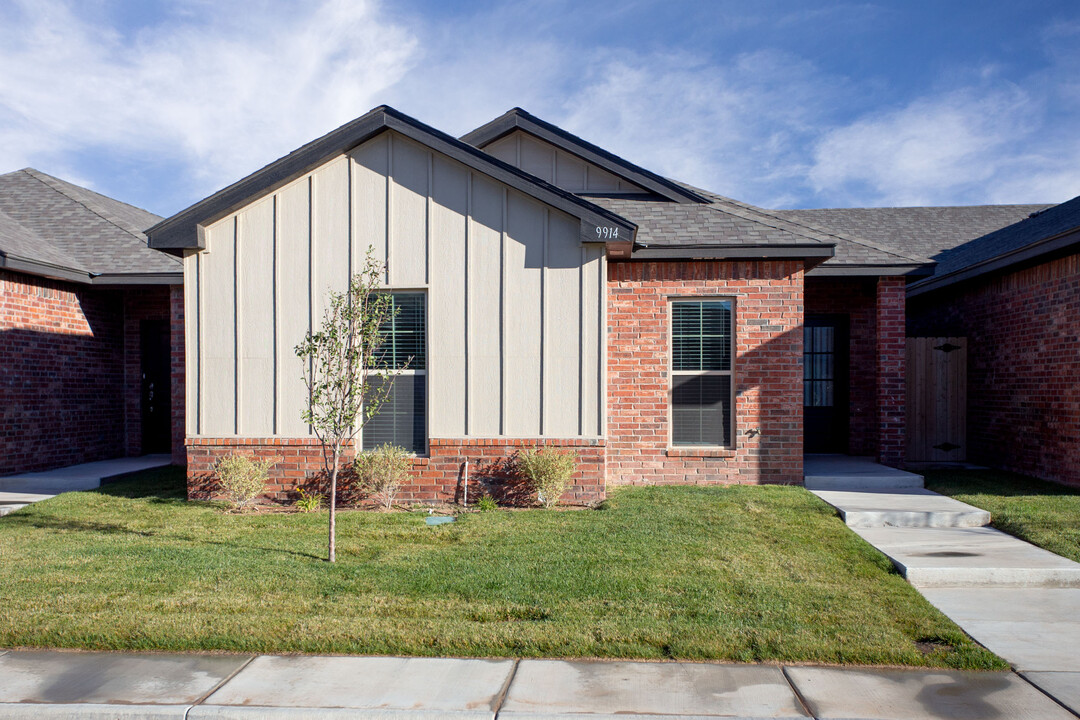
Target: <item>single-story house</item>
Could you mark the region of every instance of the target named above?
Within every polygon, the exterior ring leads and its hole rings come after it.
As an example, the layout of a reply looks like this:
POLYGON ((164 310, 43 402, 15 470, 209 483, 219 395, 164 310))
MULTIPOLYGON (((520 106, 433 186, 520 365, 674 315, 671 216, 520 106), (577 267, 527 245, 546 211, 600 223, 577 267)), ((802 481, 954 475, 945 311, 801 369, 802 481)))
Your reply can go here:
POLYGON ((401 310, 392 332, 414 358, 379 415, 365 427, 357 444, 366 449, 390 440, 415 452, 415 473, 405 499, 452 499, 460 490, 465 459, 481 482, 524 445, 574 448, 580 459, 571 497, 582 502, 602 497, 610 485, 630 483, 801 483, 804 452, 854 452, 896 465, 904 461, 905 287, 911 278, 929 275, 934 263, 921 254, 892 248, 776 211, 764 210, 659 176, 516 108, 458 140, 384 105, 146 230, 151 247, 183 256, 186 333, 186 438, 189 493, 197 497, 211 492, 212 463, 234 450, 276 459, 273 491, 283 495, 323 467, 319 447, 300 415, 307 400, 294 347, 320 319, 328 289, 342 289, 370 247, 386 263, 385 286, 401 310))
POLYGON ((183 382, 183 269, 176 257, 148 248, 143 230, 160 217, 29 168, 0 175, 0 476, 132 455, 173 452, 174 462, 184 462, 183 408, 183 382))

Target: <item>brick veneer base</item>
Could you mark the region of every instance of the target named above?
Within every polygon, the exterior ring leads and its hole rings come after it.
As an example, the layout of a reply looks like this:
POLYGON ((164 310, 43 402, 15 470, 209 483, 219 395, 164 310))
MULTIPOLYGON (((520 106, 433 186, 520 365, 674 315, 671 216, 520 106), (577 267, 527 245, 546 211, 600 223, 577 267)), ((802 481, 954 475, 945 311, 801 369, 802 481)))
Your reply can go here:
MULTIPOLYGON (((520 479, 512 473, 510 460, 522 448, 540 446, 571 450, 578 454, 579 459, 573 485, 563 497, 563 502, 583 504, 603 499, 605 495, 605 445, 603 440, 559 439, 430 439, 428 456, 414 458, 411 477, 398 496, 400 502, 461 502, 464 488, 464 462, 469 461, 469 502, 487 492, 505 502, 520 503, 526 499, 520 479)), ((321 446, 316 440, 308 438, 283 439, 200 438, 186 440, 188 495, 190 499, 208 499, 218 494, 212 465, 221 457, 233 453, 274 461, 267 496, 279 500, 292 500, 298 487, 310 487, 325 491, 326 474, 321 446)), ((340 494, 346 502, 356 498, 349 488, 351 480, 346 472, 340 494)), ((352 462, 353 450, 348 448, 344 463, 346 467, 352 462)))
POLYGON ((804 278, 801 261, 683 262, 610 262, 608 276, 607 396, 608 484, 709 483, 801 483, 803 479, 802 338, 804 278), (735 298, 735 407, 734 448, 728 449, 669 448, 670 299, 706 296, 735 298))

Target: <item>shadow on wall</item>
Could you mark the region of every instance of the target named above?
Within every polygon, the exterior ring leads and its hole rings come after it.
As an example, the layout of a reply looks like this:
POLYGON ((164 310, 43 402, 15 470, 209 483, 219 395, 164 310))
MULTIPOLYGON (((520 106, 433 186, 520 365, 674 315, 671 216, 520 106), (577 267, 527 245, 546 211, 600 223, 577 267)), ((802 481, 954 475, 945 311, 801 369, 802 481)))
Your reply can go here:
POLYGON ((124 396, 123 335, 117 301, 115 314, 88 312, 89 333, 47 332, 15 328, 0 330, 0 450, 0 475, 49 469, 79 463, 124 456, 124 396))

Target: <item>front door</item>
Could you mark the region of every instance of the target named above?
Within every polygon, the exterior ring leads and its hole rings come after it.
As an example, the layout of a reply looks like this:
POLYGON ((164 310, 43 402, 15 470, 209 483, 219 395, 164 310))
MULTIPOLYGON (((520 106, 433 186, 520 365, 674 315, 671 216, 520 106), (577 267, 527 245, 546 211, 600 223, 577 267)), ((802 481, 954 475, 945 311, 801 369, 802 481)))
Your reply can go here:
POLYGON ((170 427, 171 405, 170 349, 169 322, 163 320, 143 320, 140 324, 141 408, 142 454, 169 453, 171 449, 170 427))
POLYGON ((846 453, 848 449, 848 421, 849 415, 848 392, 848 315, 806 315, 804 327, 804 448, 806 453, 846 453))

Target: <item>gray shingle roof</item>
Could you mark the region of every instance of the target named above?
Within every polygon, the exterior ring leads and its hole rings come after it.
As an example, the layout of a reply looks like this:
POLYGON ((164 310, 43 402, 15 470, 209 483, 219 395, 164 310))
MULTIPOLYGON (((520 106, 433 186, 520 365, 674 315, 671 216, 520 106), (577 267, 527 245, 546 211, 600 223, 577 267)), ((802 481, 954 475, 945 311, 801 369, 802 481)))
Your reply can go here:
POLYGON ((179 259, 148 247, 143 230, 161 220, 157 215, 28 168, 0 175, 0 255, 7 265, 14 267, 14 263, 49 266, 68 271, 66 276, 76 280, 85 274, 87 282, 97 275, 175 275, 182 272, 182 264, 179 259))
POLYGON ((938 264, 933 277, 912 286, 914 288, 945 285, 1035 258, 1044 253, 1057 251, 1080 242, 1080 196, 1064 203, 1049 207, 1019 221, 944 251, 938 256, 938 264), (1048 242, 1060 239, 1058 243, 1048 242))
MULTIPOLYGON (((818 209, 776 210, 776 214, 794 221, 806 222, 847 236, 860 238, 892 252, 937 260, 943 251, 1013 223, 1050 206, 1044 205, 986 205, 980 206, 818 209)), ((836 263, 844 262, 838 247, 836 263)))

